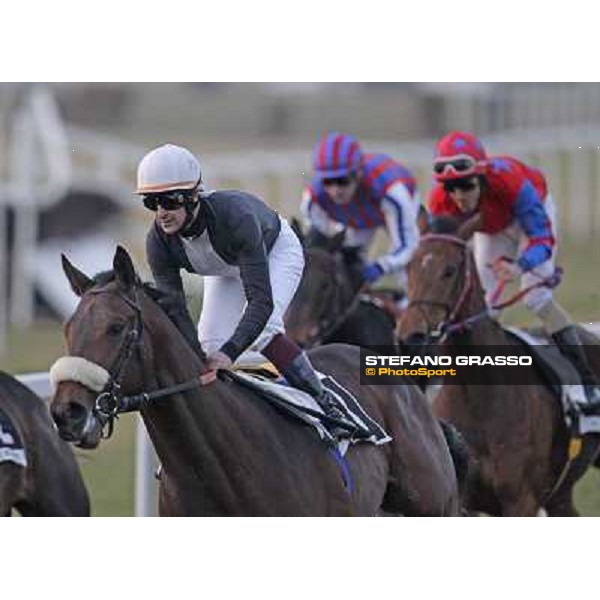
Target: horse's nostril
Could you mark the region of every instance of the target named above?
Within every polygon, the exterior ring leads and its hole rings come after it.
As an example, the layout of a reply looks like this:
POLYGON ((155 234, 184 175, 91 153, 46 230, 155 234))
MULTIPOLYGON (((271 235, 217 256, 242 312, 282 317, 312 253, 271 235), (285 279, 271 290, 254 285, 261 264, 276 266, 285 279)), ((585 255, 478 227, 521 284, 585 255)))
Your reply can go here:
POLYGON ((69 403, 69 407, 68 409, 70 420, 77 422, 81 421, 85 421, 87 418, 87 409, 80 404, 74 403, 69 403))
POLYGON ((72 432, 77 430, 81 431, 82 430, 87 418, 87 411, 85 407, 79 404, 71 402, 62 408, 53 408, 52 413, 53 418, 57 426, 60 430, 67 429, 72 432))

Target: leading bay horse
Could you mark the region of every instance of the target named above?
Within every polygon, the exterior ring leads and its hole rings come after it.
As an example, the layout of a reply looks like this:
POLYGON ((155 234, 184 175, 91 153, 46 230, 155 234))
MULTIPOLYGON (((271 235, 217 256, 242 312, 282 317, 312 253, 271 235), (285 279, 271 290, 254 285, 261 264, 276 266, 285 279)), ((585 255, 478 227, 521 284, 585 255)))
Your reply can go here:
POLYGON ((23 516, 90 516, 90 505, 88 495, 76 461, 70 446, 59 438, 46 403, 27 387, 6 373, 0 372, 0 410, 9 421, 12 433, 3 431, 5 445, 10 435, 10 445, 15 446, 17 435, 24 452, 26 464, 5 460, 0 462, 0 516, 9 516, 14 508, 23 516))
MULTIPOLYGON (((538 385, 506 386, 502 371, 498 370, 487 385, 470 385, 465 382, 444 385, 433 401, 433 410, 438 417, 449 421, 463 434, 478 465, 468 487, 468 496, 465 502, 468 509, 500 516, 534 516, 544 506, 549 516, 578 516, 572 498, 573 486, 593 461, 598 449, 598 436, 586 436, 581 457, 562 482, 557 486, 567 461, 569 437, 559 401, 540 379, 538 385)), ((472 254, 463 239, 451 234, 433 234, 424 236, 409 265, 408 275, 410 303, 400 322, 399 333, 403 343, 416 345, 434 343, 443 331, 447 332, 446 343, 452 345, 499 346, 519 344, 506 336, 497 321, 486 315, 486 304, 472 254)), ((590 334, 582 332, 582 338, 588 343, 597 343, 590 334)), ((597 373, 600 365, 593 364, 597 373)))
POLYGON ((171 388, 172 393, 160 401, 142 403, 141 413, 164 469, 160 482, 159 507, 160 515, 333 516, 376 515, 382 510, 405 515, 458 515, 459 505, 455 470, 444 436, 421 392, 412 386, 359 386, 359 349, 337 344, 310 353, 317 368, 332 375, 359 398, 365 410, 384 427, 394 441, 380 446, 363 443, 350 447, 345 458, 354 486, 349 486, 333 456, 310 428, 290 420, 246 387, 223 375, 210 385, 172 389, 177 383, 198 381, 206 366, 203 359, 194 353, 147 288, 138 281, 129 253, 119 246, 113 259, 113 271, 91 279, 77 269, 63 255, 63 268, 80 301, 65 329, 69 357, 63 357, 68 372, 57 378, 58 386, 50 405, 62 438, 92 449, 100 443, 103 423, 100 397, 118 399, 124 394, 138 394, 171 388))

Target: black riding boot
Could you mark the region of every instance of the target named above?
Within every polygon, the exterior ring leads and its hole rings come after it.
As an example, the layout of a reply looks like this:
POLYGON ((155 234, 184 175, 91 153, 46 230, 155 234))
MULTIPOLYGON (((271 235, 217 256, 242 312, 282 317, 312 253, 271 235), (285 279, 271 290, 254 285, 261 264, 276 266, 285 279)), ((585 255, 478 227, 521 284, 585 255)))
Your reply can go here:
POLYGON ((355 430, 342 411, 334 403, 329 391, 322 384, 304 351, 294 359, 282 373, 290 385, 303 391, 311 395, 323 410, 326 416, 347 423, 348 426, 333 424, 327 428, 336 437, 346 437, 355 430))
POLYGON ((581 407, 582 411, 586 414, 600 415, 600 385, 596 376, 590 366, 580 339, 575 326, 571 325, 552 335, 552 337, 562 354, 568 358, 576 369, 580 376, 582 381, 588 402, 586 405, 581 407))

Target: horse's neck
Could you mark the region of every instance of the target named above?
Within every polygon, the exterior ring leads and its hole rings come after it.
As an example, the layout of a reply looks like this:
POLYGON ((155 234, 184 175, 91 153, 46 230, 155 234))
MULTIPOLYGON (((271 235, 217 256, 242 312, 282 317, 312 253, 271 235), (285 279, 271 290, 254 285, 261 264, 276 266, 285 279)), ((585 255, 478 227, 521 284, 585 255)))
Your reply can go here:
POLYGON ((507 344, 507 338, 500 324, 489 317, 483 317, 480 321, 473 325, 469 332, 469 344, 476 346, 490 346, 488 345, 498 346, 507 344))
POLYGON ((344 265, 344 277, 341 294, 343 299, 344 306, 350 305, 360 290, 362 285, 360 282, 353 281, 352 269, 350 265, 344 265))
POLYGON ((153 301, 146 300, 145 308, 144 329, 149 336, 153 359, 153 364, 148 364, 146 368, 146 384, 153 388, 168 387, 174 383, 181 383, 199 374, 203 369, 201 361, 190 346, 184 336, 162 310, 158 308, 153 301))
MULTIPOLYGON (((468 336, 468 342, 472 345, 504 345, 508 342, 502 328, 497 321, 486 315, 482 317, 470 326, 468 336)), ((475 275, 475 280, 469 295, 470 297, 464 312, 460 317, 464 320, 477 315, 483 315, 488 308, 486 303, 484 291, 477 275, 475 275)))
MULTIPOLYGON (((177 482, 194 481, 194 485, 201 485, 207 492, 203 497, 211 498, 215 496, 222 497, 227 486, 227 471, 232 468, 231 459, 234 453, 225 432, 230 430, 235 401, 230 384, 218 381, 161 399, 141 413, 162 464, 177 482), (202 477, 197 476, 201 470, 202 477)), ((179 332, 166 329, 154 331, 153 340, 154 364, 146 370, 151 389, 162 389, 198 378, 204 368, 179 332)))
MULTIPOLYGON (((169 490, 166 496, 173 498, 178 511, 200 515, 241 514, 250 509, 245 505, 253 498, 256 491, 252 478, 247 476, 248 469, 254 468, 252 454, 256 448, 256 440, 265 430, 265 422, 256 416, 256 403, 234 383, 218 380, 210 385, 175 396, 161 404, 160 408, 145 410, 143 416, 149 433, 164 470, 165 482, 169 490), (240 463, 246 466, 240 470, 240 463)), ((262 453, 257 451, 256 460, 261 461, 262 453)), ((266 508, 257 506, 257 512, 266 508)), ((273 443, 269 436, 267 444, 273 443)), ((271 430, 270 435, 278 435, 271 430)))
MULTIPOLYGON (((487 355, 484 348, 506 345, 510 343, 499 323, 497 321, 486 315, 470 325, 466 331, 453 336, 450 341, 453 345, 466 346, 471 349, 475 348, 487 355)), ((474 291, 471 296, 471 300, 461 318, 465 320, 470 317, 481 314, 486 310, 486 306, 483 293, 480 284, 477 283, 474 291)), ((501 372, 497 371, 500 378, 501 378, 501 372)), ((468 388, 472 387, 467 385, 468 388)))
MULTIPOLYGON (((199 378, 204 368, 201 362, 182 335, 166 316, 162 315, 152 319, 151 324, 146 323, 145 328, 150 336, 152 351, 153 361, 146 366, 144 379, 145 391, 158 391, 199 378)), ((174 394, 156 401, 156 405, 161 405, 160 413, 151 410, 143 416, 148 422, 148 431, 155 431, 161 428, 163 422, 155 416, 169 413, 170 421, 178 421, 185 418, 185 407, 181 401, 181 397, 186 398, 196 393, 196 390, 182 394, 174 394)))
POLYGON ((168 386, 177 383, 181 383, 199 375, 202 370, 202 366, 186 343, 182 344, 169 343, 162 346, 160 350, 161 354, 159 359, 155 354, 154 375, 159 386, 168 386))

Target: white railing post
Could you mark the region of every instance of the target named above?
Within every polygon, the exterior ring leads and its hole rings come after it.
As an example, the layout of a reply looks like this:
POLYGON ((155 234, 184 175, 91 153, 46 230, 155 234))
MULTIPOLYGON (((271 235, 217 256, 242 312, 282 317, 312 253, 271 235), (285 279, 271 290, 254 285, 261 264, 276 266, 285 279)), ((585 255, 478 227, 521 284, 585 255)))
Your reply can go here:
POLYGON ((23 206, 14 207, 14 240, 12 256, 10 318, 11 323, 21 326, 28 326, 33 322, 34 304, 34 284, 32 276, 32 264, 35 259, 38 230, 38 212, 27 200, 23 206))
MULTIPOLYGON (((36 205, 51 206, 61 199, 67 190, 72 178, 72 151, 69 147, 66 131, 56 101, 47 87, 43 86, 36 86, 30 95, 28 105, 30 120, 34 129, 36 146, 32 151, 41 150, 43 161, 46 167, 46 178, 43 184, 36 183, 36 205)), ((32 181, 36 181, 34 173, 28 173, 26 176, 32 181)), ((13 143, 21 143, 17 138, 13 143)))
POLYGON ((569 219, 568 226, 570 234, 575 235, 580 239, 592 234, 591 187, 591 166, 590 162, 591 156, 589 147, 585 146, 580 149, 575 150, 568 156, 569 178, 569 185, 568 196, 565 200, 569 219))
POLYGON ((593 170, 594 176, 592 183, 593 215, 591 220, 592 230, 592 235, 600 231, 600 137, 597 144, 594 148, 593 146, 594 166, 593 170))
MULTIPOLYGON (((543 169, 547 179, 549 191, 554 201, 557 213, 556 233, 560 236, 565 228, 565 222, 562 215, 569 209, 565 204, 568 200, 564 195, 562 182, 560 179, 560 158, 559 153, 555 152, 544 157, 543 164, 543 169)), ((539 163, 535 166, 541 166, 539 163)))
POLYGON ((11 256, 10 274, 11 288, 9 311, 9 322, 20 325, 29 325, 33 317, 33 284, 29 273, 30 256, 35 253, 37 230, 36 224, 37 212, 34 208, 33 189, 33 175, 36 171, 34 136, 33 125, 30 114, 26 107, 22 107, 15 116, 13 126, 10 150, 10 182, 14 192, 11 200, 13 204, 13 213, 14 237, 11 256))
POLYGON ((153 447, 148 435, 142 419, 138 414, 136 421, 135 469, 135 517, 157 516, 157 483, 154 476, 158 463, 153 447))
POLYGON ((8 230, 7 213, 7 207, 4 202, 4 198, 0 196, 0 354, 3 353, 6 347, 6 340, 8 332, 8 290, 7 285, 9 264, 7 228, 8 230))
POLYGON ((10 156, 10 183, 12 190, 11 202, 14 208, 14 240, 10 273, 11 286, 10 321, 20 325, 28 325, 32 322, 34 297, 33 265, 36 255, 40 207, 54 204, 66 192, 71 176, 70 163, 65 132, 54 98, 45 87, 36 86, 14 116, 11 133, 10 156), (41 182, 38 175, 43 171, 42 166, 46 168, 45 177, 41 182))

